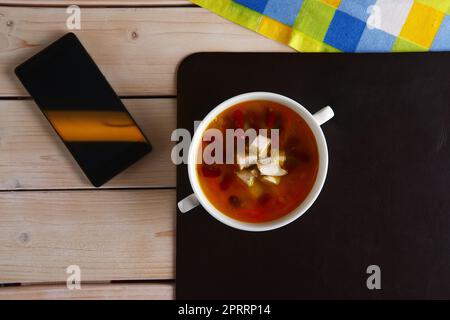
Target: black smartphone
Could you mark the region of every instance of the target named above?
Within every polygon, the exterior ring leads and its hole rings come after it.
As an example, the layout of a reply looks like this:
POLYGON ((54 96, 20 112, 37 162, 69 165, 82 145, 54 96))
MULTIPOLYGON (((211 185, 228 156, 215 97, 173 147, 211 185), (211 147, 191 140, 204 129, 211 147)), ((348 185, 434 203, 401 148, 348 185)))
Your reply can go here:
POLYGON ((15 73, 53 127, 93 185, 98 187, 151 151, 151 146, 147 139, 75 34, 68 33, 17 67, 15 73))

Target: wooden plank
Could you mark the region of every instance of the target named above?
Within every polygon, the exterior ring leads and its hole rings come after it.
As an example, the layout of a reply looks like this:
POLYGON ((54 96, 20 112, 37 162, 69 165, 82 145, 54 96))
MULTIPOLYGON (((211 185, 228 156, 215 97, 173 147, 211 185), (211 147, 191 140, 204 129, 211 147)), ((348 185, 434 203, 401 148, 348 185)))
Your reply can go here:
POLYGON ((1 0, 0 5, 25 6, 64 6, 75 5, 87 7, 104 6, 122 6, 120 7, 129 6, 181 6, 194 5, 188 0, 1 0))
MULTIPOLYGON (((0 190, 43 189, 93 188, 84 175, 71 155, 32 100, 0 100, 0 190)), ((172 146, 170 139, 171 132, 176 128, 176 101, 172 99, 125 99, 124 103, 150 140, 154 148, 151 153, 106 184, 104 188, 127 187, 175 187, 175 167, 172 163, 170 157, 172 146)))
POLYGON ((69 290, 63 285, 32 285, 0 288, 0 300, 70 300, 68 299, 82 300, 170 300, 174 298, 174 284, 137 283, 135 284, 82 284, 81 290, 69 290))
POLYGON ((141 279, 174 279, 174 269, 175 190, 142 190, 110 191, 100 190, 96 191, 19 192, 0 192, 0 283, 49 282, 67 282, 66 268, 71 265, 78 265, 81 269, 81 281, 95 281, 141 279))
MULTIPOLYGON (((230 22, 204 9, 203 8, 83 8, 81 15, 81 30, 76 33, 119 95, 176 95, 175 73, 177 66, 183 58, 194 52, 205 51, 293 51, 290 48, 230 22)), ((67 14, 64 8, 34 8, 0 7, 0 96, 26 96, 27 94, 13 73, 14 67, 68 31, 66 27, 67 14)))

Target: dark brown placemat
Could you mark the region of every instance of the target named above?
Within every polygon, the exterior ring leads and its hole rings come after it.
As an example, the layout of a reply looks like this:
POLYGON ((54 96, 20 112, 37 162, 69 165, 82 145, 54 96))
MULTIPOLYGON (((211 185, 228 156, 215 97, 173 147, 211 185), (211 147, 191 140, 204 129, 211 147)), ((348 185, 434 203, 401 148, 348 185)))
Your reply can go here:
MULTIPOLYGON (((235 230, 218 222, 199 207, 189 213, 177 215, 176 297, 180 299, 287 299, 320 298, 450 298, 450 128, 450 53, 368 54, 309 54, 203 53, 187 57, 178 70, 178 126, 193 130, 193 120, 200 120, 217 104, 237 94, 252 91, 270 91, 286 95, 298 101, 313 113, 328 104, 334 107, 336 117, 322 127, 328 142, 330 160, 327 180, 320 196, 310 210, 294 223, 275 231, 256 233, 235 230), (381 269, 381 290, 368 290, 366 286, 366 267, 377 264, 381 269)), ((186 165, 181 165, 177 172, 177 201, 192 193, 188 179, 186 165)))

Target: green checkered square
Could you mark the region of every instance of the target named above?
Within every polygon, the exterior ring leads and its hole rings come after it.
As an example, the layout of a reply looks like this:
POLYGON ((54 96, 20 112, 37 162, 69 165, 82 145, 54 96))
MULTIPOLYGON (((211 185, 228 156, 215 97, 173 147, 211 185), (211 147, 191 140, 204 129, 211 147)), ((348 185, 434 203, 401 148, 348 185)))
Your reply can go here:
POLYGON ((426 5, 435 9, 441 12, 446 13, 447 11, 450 7, 449 2, 444 0, 414 0, 418 3, 422 3, 420 4, 426 5))
POLYGON ((241 5, 231 1, 228 8, 229 19, 236 23, 246 27, 256 32, 260 24, 263 15, 259 13, 241 5))
POLYGON ((407 40, 401 38, 397 38, 393 46, 392 51, 395 52, 418 52, 427 51, 427 49, 407 40))
POLYGON ((324 3, 317 0, 305 0, 302 6, 298 16, 294 25, 294 29, 298 30, 316 40, 321 41, 325 38, 326 33, 335 13, 336 9, 324 3))

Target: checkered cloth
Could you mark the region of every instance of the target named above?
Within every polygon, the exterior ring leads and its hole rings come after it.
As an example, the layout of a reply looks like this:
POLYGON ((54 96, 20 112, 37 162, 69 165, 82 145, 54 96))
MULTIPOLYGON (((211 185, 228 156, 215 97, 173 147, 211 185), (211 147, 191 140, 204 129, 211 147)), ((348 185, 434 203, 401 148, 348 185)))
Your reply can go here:
POLYGON ((450 51, 450 0, 190 0, 193 2, 250 29, 258 32, 263 35, 286 44, 299 51, 308 52, 377 52, 432 51, 450 51))

